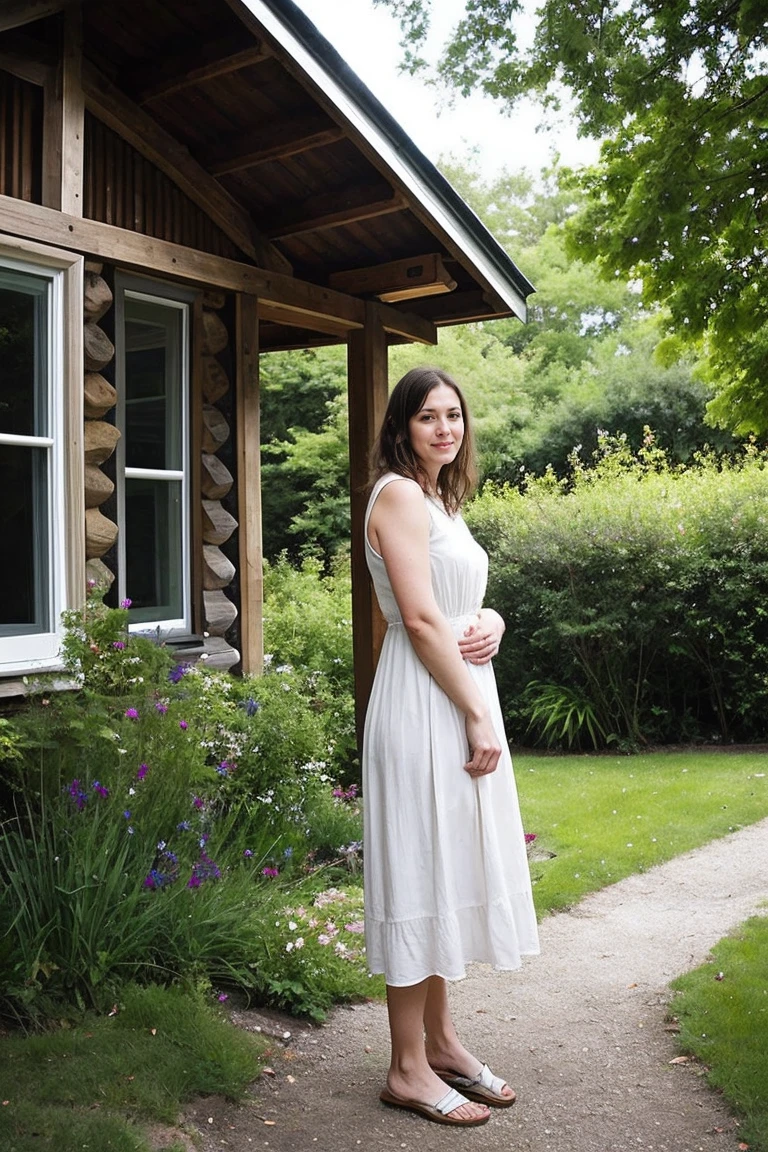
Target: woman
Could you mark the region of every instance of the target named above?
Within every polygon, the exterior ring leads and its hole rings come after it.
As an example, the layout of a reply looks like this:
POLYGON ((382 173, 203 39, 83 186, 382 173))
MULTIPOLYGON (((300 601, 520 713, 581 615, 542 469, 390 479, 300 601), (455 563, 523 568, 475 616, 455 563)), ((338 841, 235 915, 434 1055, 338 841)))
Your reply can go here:
POLYGON ((466 405, 456 382, 440 369, 416 368, 405 374, 391 395, 375 451, 373 485, 365 520, 366 556, 379 603, 388 624, 366 718, 363 758, 365 828, 366 950, 371 971, 385 973, 392 1051, 383 1103, 417 1112, 440 1123, 469 1126, 487 1122, 490 1106, 506 1107, 514 1103, 515 1093, 460 1044, 448 1009, 446 981, 463 978, 467 961, 483 961, 507 970, 519 967, 521 955, 539 952, 522 825, 491 663, 505 627, 499 614, 482 606, 487 574, 487 555, 472 538, 459 513, 475 477, 466 405))

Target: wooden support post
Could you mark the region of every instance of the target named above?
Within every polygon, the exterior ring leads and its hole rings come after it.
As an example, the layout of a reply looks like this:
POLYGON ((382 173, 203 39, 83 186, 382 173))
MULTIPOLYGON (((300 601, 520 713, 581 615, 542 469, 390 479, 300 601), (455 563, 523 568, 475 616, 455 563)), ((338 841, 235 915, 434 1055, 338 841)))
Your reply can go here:
POLYGON ((81 79, 82 63, 82 16, 80 5, 72 3, 67 7, 64 16, 64 31, 60 65, 44 89, 43 204, 75 217, 83 217, 84 143, 84 98, 81 79))
POLYGON ((202 525, 202 467, 203 387, 202 383, 203 369, 203 320, 202 293, 198 293, 193 303, 192 312, 190 383, 190 441, 189 445, 191 465, 190 474, 191 498, 189 502, 190 515, 191 571, 191 587, 192 605, 191 621, 193 633, 202 633, 204 627, 203 608, 203 548, 202 525))
POLYGON ((352 600, 356 722, 358 747, 362 748, 364 719, 385 627, 372 587, 365 560, 364 539, 364 517, 367 501, 367 486, 370 450, 377 434, 387 405, 388 392, 387 337, 375 303, 367 303, 364 330, 350 333, 348 349, 349 441, 350 471, 352 600))
POLYGON ((238 293, 236 299, 236 347, 237 479, 239 538, 240 642, 243 673, 260 673, 263 669, 263 557, 261 511, 259 357, 258 301, 255 296, 238 293))

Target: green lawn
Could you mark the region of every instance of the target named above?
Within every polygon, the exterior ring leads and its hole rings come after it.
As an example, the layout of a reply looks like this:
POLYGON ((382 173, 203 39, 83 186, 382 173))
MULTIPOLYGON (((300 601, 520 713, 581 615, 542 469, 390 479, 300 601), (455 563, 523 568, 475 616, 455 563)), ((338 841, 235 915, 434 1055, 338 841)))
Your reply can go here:
POLYGON ((750 920, 732 936, 723 940, 713 949, 712 962, 676 980, 672 986, 677 992, 674 1011, 681 1024, 680 1042, 684 1051, 694 1054, 708 1069, 709 1082, 721 1090, 741 1120, 739 1138, 754 1152, 766 1152, 768 1148, 768 918, 757 917, 750 920))
POLYGON ((768 756, 762 753, 691 752, 624 756, 517 756, 514 760, 525 830, 537 835, 531 869, 534 882, 534 897, 539 915, 569 906, 587 894, 768 816, 768 756), (551 859, 537 860, 535 856, 548 851, 556 854, 551 859))
POLYGON ((79 1026, 33 1036, 3 1036, 0 1040, 0 1147, 5 1152, 81 1152, 85 1147, 99 1152, 150 1152, 142 1133, 143 1122, 175 1123, 183 1102, 195 1094, 219 1093, 237 1099, 259 1073, 264 1041, 230 1025, 196 993, 173 988, 126 988, 117 1014, 110 1017, 87 1016, 79 1026))

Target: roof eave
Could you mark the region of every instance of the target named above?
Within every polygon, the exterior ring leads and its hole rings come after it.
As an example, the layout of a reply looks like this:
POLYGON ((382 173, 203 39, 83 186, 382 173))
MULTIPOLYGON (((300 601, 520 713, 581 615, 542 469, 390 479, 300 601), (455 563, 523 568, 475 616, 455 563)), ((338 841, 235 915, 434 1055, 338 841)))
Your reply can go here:
POLYGON ((237 0, 285 50, 313 83, 320 89, 346 123, 376 151, 397 181, 415 196, 439 229, 468 257, 481 283, 524 322, 527 315, 526 297, 535 289, 480 220, 437 169, 417 147, 398 123, 292 0, 237 0))

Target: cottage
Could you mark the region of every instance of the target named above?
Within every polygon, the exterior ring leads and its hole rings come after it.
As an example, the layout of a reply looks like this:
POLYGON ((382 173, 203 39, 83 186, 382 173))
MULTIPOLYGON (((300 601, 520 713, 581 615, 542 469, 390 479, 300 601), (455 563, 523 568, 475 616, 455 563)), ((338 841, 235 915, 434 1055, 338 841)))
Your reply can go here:
MULTIPOLYGON (((344 342, 348 348, 352 523, 359 526, 366 457, 387 393, 387 347, 395 341, 435 343, 438 326, 515 314, 523 319, 530 285, 486 229, 291 0, 4 0, 0 7, 0 535, 5 559, 0 576, 0 694, 19 693, 24 673, 57 668, 60 612, 81 602, 88 576, 110 584, 114 601, 131 596, 131 627, 152 631, 191 658, 205 652, 212 665, 256 671, 261 667, 262 576, 259 456, 259 355, 270 351, 344 342)), ((364 702, 372 673, 378 626, 357 533, 353 537, 355 656, 359 700, 364 702)))

